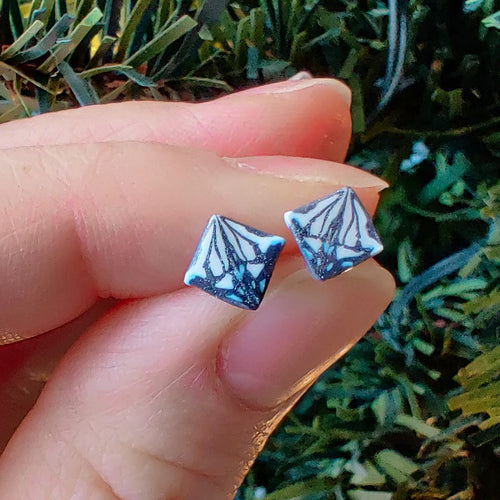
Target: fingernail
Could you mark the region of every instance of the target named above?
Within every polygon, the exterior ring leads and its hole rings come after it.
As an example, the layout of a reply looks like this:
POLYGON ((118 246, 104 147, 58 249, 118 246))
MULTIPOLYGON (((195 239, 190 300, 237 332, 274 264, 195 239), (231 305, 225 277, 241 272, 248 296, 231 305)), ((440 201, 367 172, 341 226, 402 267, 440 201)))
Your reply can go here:
POLYGON ((393 281, 388 272, 372 261, 368 261, 358 267, 324 283, 313 281, 305 270, 298 271, 286 278, 267 298, 257 313, 248 317, 225 342, 222 348, 219 363, 221 379, 235 395, 247 404, 262 408, 271 408, 293 396, 311 383, 334 361, 344 354, 374 323, 392 297, 393 281))
POLYGON ((270 175, 284 179, 289 179, 301 182, 320 182, 330 184, 333 189, 347 185, 357 189, 373 189, 377 192, 386 189, 389 185, 386 181, 364 170, 348 165, 321 160, 295 157, 271 156, 257 156, 244 158, 223 158, 230 166, 252 171, 258 174, 270 175))
POLYGON ((291 81, 295 81, 312 79, 313 77, 310 72, 305 71, 302 71, 298 72, 287 80, 291 81))
POLYGON ((338 80, 329 78, 307 78, 303 77, 297 78, 298 74, 288 80, 280 82, 252 88, 241 92, 244 94, 277 94, 297 91, 316 86, 328 86, 334 89, 344 100, 349 107, 351 103, 351 92, 348 86, 338 80))

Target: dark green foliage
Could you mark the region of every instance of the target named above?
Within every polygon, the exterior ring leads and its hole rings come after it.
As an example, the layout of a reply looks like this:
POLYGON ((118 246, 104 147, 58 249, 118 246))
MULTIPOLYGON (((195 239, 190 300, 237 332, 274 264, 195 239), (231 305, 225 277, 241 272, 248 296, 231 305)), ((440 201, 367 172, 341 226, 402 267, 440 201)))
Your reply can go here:
POLYGON ((360 11, 357 2, 346 2, 348 15, 336 15, 354 38, 337 39, 318 48, 330 72, 347 78, 354 92, 353 117, 355 132, 349 162, 376 172, 391 182, 392 188, 383 193, 377 223, 387 249, 380 258, 393 271, 401 287, 398 296, 372 332, 321 378, 272 438, 241 491, 241 498, 253 498, 256 486, 265 485, 269 499, 301 499, 495 499, 499 492, 492 472, 500 467, 500 349, 498 344, 500 329, 500 164, 498 147, 500 139, 499 64, 500 32, 481 19, 494 13, 494 3, 469 2, 466 12, 450 2, 410 2, 408 6, 408 40, 404 72, 398 77, 400 82, 386 106, 379 106, 387 87, 384 72, 387 47, 386 23, 370 32, 365 23, 367 19, 386 20, 384 11, 360 11))
POLYGON ((143 0, 118 2, 107 0, 38 0, 20 9, 17 0, 3 0, 0 11, 0 122, 59 108, 134 97, 203 99, 237 87, 279 79, 305 68, 317 75, 332 75, 346 80, 353 91, 353 137, 348 162, 381 175, 393 185, 382 196, 376 222, 387 249, 379 258, 395 275, 400 290, 392 305, 370 332, 308 392, 271 439, 238 494, 238 499, 300 500, 479 499, 492 500, 498 496, 495 472, 500 466, 500 175, 500 3, 493 0, 420 0, 380 2, 372 0, 247 0, 226 5, 224 1, 143 0))

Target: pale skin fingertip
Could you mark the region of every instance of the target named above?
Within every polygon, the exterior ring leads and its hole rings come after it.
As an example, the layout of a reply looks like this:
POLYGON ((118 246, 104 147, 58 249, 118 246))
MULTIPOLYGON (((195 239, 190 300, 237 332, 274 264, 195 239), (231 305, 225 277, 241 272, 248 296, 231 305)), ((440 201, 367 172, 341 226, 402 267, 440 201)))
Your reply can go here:
POLYGON ((95 144, 28 147, 0 152, 0 158, 13 166, 0 189, 5 194, 0 204, 10 216, 2 219, 0 234, 9 234, 4 241, 4 256, 11 255, 11 260, 0 261, 5 288, 9 292, 0 303, 0 314, 4 320, 3 326, 9 333, 27 337, 55 328, 79 315, 100 297, 139 298, 167 292, 182 286, 182 279, 203 228, 211 214, 218 213, 283 238, 289 236, 282 219, 284 212, 326 195, 344 185, 353 185, 369 213, 374 212, 378 199, 376 188, 355 186, 373 185, 376 178, 358 169, 329 161, 277 156, 241 158, 237 160, 224 160, 212 153, 175 146, 126 141, 95 144), (12 234, 8 221, 17 221, 22 230, 12 234), (24 170, 24 165, 40 165, 37 169, 24 170), (33 248, 33 253, 23 253, 21 248, 33 248), (19 204, 20 196, 31 202, 19 204), (24 284, 31 283, 28 296, 24 284), (22 312, 28 309, 33 312, 28 316, 22 312))
POLYGON ((234 394, 252 408, 274 408, 291 398, 308 386, 332 363, 339 358, 369 329, 391 300, 394 289, 393 276, 371 260, 327 282, 315 282, 305 270, 298 271, 285 278, 272 290, 257 314, 246 317, 225 340, 220 352, 220 377, 234 394))

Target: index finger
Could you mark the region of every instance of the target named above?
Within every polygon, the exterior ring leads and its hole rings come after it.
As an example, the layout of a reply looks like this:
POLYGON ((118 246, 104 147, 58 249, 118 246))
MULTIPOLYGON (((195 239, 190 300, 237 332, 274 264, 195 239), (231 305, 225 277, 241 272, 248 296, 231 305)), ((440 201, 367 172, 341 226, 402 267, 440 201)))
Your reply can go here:
MULTIPOLYGON (((5 342, 27 338, 57 327, 75 318, 92 305, 98 297, 133 298, 161 294, 182 286, 182 277, 206 222, 212 214, 219 213, 273 234, 287 236, 282 213, 346 185, 354 187, 369 211, 374 212, 379 193, 386 184, 375 176, 349 166, 318 160, 281 157, 252 157, 229 161, 206 152, 164 145, 128 142, 27 148, 0 151, 0 164, 4 167, 0 195, 0 338, 5 342)), ((285 251, 295 251, 292 244, 285 251)))

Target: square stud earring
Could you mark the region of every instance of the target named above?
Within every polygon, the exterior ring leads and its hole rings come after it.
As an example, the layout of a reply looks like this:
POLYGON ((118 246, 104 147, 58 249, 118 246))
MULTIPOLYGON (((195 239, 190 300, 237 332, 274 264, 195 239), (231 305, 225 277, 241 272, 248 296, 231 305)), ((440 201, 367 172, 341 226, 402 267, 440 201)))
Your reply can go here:
POLYGON ((306 265, 314 279, 323 281, 338 275, 383 251, 383 246, 369 216, 355 192, 350 187, 344 187, 333 193, 284 214, 285 223, 291 231, 305 260, 306 265))
POLYGON ((195 286, 224 301, 241 308, 253 310, 258 308, 265 293, 277 259, 285 242, 281 237, 266 233, 223 216, 214 214, 210 219, 202 235, 191 263, 185 274, 184 281, 186 285, 195 286))

